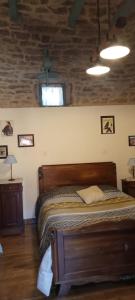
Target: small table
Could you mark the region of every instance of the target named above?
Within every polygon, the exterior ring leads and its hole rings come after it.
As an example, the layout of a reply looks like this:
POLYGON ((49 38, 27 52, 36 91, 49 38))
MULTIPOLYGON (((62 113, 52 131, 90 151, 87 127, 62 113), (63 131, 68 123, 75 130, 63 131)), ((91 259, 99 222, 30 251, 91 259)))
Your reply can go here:
POLYGON ((20 178, 21 179, 16 179, 12 181, 6 180, 0 180, 0 234, 5 235, 19 234, 23 232, 24 228, 23 217, 23 208, 22 189, 23 191, 22 179, 20 178))
POLYGON ((135 197, 135 180, 129 179, 122 179, 122 191, 125 192, 125 193, 130 195, 131 196, 135 197))

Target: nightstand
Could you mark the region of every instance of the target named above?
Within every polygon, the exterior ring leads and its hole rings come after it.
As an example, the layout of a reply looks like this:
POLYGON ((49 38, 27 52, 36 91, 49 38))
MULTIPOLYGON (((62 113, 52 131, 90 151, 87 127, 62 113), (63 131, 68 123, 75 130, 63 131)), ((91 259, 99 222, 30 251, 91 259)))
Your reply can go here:
POLYGON ((22 179, 17 179, 13 181, 4 180, 0 180, 0 234, 5 235, 19 234, 23 232, 24 228, 23 219, 23 212, 22 195, 22 191, 23 187, 22 183, 22 179))
POLYGON ((135 181, 128 179, 122 179, 122 191, 125 192, 125 193, 130 195, 131 196, 135 197, 135 181))

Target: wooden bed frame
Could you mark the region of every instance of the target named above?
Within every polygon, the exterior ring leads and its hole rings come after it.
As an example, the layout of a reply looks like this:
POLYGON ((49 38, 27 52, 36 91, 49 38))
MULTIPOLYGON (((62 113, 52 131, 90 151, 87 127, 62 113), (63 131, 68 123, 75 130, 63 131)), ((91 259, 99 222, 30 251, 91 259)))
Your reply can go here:
MULTIPOLYGON (((124 220, 126 221, 112 222, 104 222, 74 230, 68 229, 52 231, 52 237, 51 241, 52 249, 53 264, 54 284, 60 284, 59 295, 65 295, 70 289, 71 285, 80 284, 88 282, 96 282, 118 280, 124 277, 134 277, 135 271, 135 220, 124 220)), ((98 163, 66 164, 67 165, 44 165, 39 168, 39 193, 41 194, 54 188, 59 186, 70 185, 94 185, 105 184, 115 186, 117 186, 116 173, 116 165, 112 162, 100 162, 98 163)))

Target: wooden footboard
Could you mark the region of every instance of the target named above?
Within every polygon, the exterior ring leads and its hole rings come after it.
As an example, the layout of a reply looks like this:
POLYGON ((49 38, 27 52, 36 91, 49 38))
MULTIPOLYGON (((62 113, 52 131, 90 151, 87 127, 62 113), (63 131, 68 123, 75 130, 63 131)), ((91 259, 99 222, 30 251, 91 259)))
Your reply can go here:
POLYGON ((131 220, 130 221, 110 222, 106 222, 75 230, 58 230, 54 232, 52 240, 53 258, 53 266, 54 280, 56 284, 61 284, 62 289, 60 293, 66 293, 70 286, 79 283, 117 280, 123 277, 134 276, 135 272, 135 221, 131 220))
MULTIPOLYGON (((57 230, 52 233, 51 246, 52 244, 53 266, 54 282, 61 285, 60 295, 65 294, 69 289, 71 285, 89 282, 108 281, 117 280, 125 276, 125 278, 134 276, 135 272, 135 220, 126 220, 128 221, 110 222, 106 222, 87 227, 76 229, 71 229, 57 230)), ((44 165, 39 168, 39 188, 40 194, 50 191, 58 187, 74 185, 106 185, 117 186, 116 173, 116 165, 112 162, 100 162, 98 163, 90 163, 58 165, 44 165)))

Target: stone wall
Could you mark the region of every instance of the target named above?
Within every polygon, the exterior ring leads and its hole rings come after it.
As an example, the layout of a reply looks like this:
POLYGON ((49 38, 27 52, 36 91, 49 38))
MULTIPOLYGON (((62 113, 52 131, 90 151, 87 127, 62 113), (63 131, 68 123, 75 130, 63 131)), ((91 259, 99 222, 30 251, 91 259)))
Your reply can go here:
MULTIPOLYGON (((42 70, 43 62, 43 50, 47 47, 53 62, 52 69, 59 73, 59 82, 64 82, 68 89, 68 96, 70 101, 70 105, 76 106, 89 105, 135 104, 135 68, 134 39, 135 23, 133 15, 128 21, 128 24, 124 29, 117 33, 117 39, 127 44, 131 47, 131 52, 129 56, 116 62, 104 62, 112 67, 109 74, 99 77, 88 76, 85 72, 86 68, 92 66, 91 59, 95 54, 97 43, 96 0, 86 1, 79 19, 74 27, 70 28, 68 24, 68 19, 74 0, 17 0, 18 17, 18 21, 12 21, 9 15, 8 0, 1 0, 0 3, 0 107, 34 107, 39 106, 36 93, 39 82, 36 78, 37 74, 42 70)), ((101 34, 103 40, 107 31, 107 14, 106 1, 102 0, 100 9, 101 15, 101 34)), ((111 10, 114 15, 120 1, 113 0, 111 10)))

